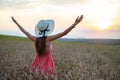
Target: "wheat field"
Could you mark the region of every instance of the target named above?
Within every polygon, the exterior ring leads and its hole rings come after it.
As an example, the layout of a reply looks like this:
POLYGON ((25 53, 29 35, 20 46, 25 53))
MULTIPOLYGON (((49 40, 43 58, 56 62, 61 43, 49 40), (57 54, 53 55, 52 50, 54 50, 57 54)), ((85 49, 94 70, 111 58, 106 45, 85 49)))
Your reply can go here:
MULTIPOLYGON (((120 80, 120 46, 107 45, 97 44, 86 44, 75 42, 66 42, 54 41, 53 43, 53 47, 52 54, 56 67, 57 73, 57 77, 54 77, 54 80, 120 80)), ((18 38, 0 38, 0 80, 34 80, 31 73, 30 66, 34 58, 35 54, 34 44, 29 40, 28 39, 18 38)), ((44 79, 47 80, 47 79, 48 78, 44 79)))

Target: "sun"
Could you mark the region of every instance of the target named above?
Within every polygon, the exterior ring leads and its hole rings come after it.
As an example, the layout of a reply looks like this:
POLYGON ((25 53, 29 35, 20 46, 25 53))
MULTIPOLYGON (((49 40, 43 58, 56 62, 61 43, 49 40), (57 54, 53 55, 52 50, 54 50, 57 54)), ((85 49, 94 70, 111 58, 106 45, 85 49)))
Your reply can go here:
POLYGON ((87 4, 82 7, 84 10, 83 9, 84 14, 88 21, 92 22, 93 26, 97 27, 97 29, 101 30, 105 30, 109 28, 110 28, 110 27, 113 23, 114 17, 115 19, 117 12, 116 14, 116 9, 112 8, 111 5, 112 4, 108 4, 106 3, 110 1, 109 0, 105 0, 105 4, 102 0, 102 2, 99 0, 94 1, 96 0, 90 0, 88 1, 90 2, 86 3, 87 4))
POLYGON ((96 25, 100 30, 104 30, 108 28, 110 26, 110 22, 97 22, 96 25))

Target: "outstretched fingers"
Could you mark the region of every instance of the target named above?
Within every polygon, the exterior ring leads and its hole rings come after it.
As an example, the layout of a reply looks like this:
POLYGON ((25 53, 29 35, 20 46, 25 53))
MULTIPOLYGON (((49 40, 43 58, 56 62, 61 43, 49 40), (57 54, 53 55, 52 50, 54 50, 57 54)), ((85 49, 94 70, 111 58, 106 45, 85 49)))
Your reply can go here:
POLYGON ((11 19, 14 20, 14 18, 15 17, 11 16, 11 19))
POLYGON ((78 16, 75 21, 75 22, 77 25, 80 21, 81 23, 82 18, 83 20, 83 15, 79 16, 78 16))
POLYGON ((12 15, 11 18, 15 23, 16 21, 12 15))
POLYGON ((79 19, 80 20, 82 20, 83 19, 83 15, 81 15, 79 19))

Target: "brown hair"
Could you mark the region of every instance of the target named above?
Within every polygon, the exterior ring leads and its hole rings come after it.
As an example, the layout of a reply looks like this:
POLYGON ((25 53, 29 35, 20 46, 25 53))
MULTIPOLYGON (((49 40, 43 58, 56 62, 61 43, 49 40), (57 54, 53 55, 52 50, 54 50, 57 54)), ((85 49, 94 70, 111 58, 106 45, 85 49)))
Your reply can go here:
POLYGON ((37 37, 36 40, 35 45, 36 51, 39 56, 43 56, 45 54, 46 42, 46 38, 48 37, 37 37))

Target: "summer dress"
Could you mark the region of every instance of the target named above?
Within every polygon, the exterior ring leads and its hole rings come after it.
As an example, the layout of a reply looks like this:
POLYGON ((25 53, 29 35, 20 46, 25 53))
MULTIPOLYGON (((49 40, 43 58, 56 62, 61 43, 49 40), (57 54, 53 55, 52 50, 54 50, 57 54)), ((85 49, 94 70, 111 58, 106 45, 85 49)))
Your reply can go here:
POLYGON ((40 72, 41 74, 41 72, 47 75, 50 75, 51 73, 54 74, 56 73, 56 71, 53 59, 51 54, 51 50, 53 49, 48 49, 50 50, 46 50, 45 54, 42 56, 38 56, 40 55, 36 54, 33 61, 31 65, 31 69, 33 73, 40 72))

